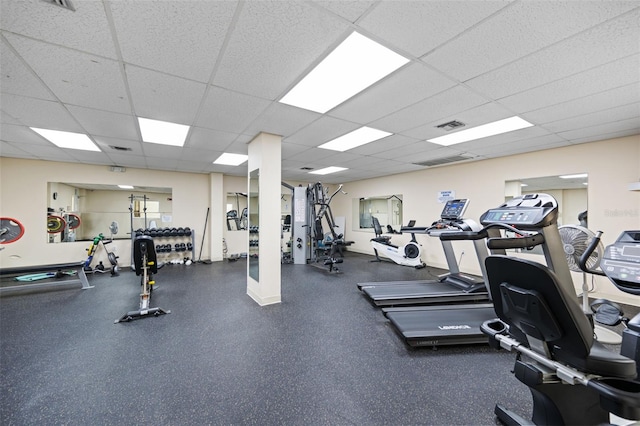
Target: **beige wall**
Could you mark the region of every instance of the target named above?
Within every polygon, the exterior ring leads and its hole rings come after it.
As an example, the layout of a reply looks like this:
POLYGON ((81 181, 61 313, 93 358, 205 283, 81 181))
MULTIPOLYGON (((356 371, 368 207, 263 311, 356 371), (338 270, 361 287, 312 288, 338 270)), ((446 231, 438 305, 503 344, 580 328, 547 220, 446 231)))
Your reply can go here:
MULTIPOLYGON (((624 229, 640 229, 640 191, 628 191, 628 183, 640 180, 640 136, 628 137, 494 159, 428 169, 421 171, 355 182, 345 183, 344 188, 348 196, 335 198, 332 203, 333 213, 347 217, 348 239, 356 242, 348 250, 373 254, 370 242, 372 231, 353 230, 352 199, 389 194, 403 194, 403 220, 416 219, 416 226, 428 226, 439 217, 443 205, 437 202, 438 191, 453 190, 457 198, 470 198, 470 204, 465 216, 477 221, 483 212, 504 202, 505 181, 572 173, 589 172, 588 196, 590 229, 604 231, 603 244, 611 244, 624 229)), ((418 235, 417 239, 423 246, 423 260, 430 266, 446 268, 446 264, 439 240, 425 235, 418 235)), ((634 303, 630 296, 620 292, 604 278, 596 278, 597 295, 624 302, 640 304, 636 299, 634 303)), ((455 244, 457 259, 464 250, 461 265, 462 271, 479 274, 479 268, 471 245, 455 244)), ((392 241, 396 244, 403 244, 409 240, 409 235, 394 235, 392 241)), ((573 278, 577 288, 581 286, 582 276, 576 273, 573 278)))
MULTIPOLYGON (((207 208, 210 204, 209 189, 209 175, 135 169, 128 168, 125 173, 110 173, 108 166, 101 166, 18 159, 0 157, 0 215, 16 218, 26 227, 25 235, 17 242, 5 246, 0 252, 0 267, 4 268, 75 262, 85 259, 89 242, 74 242, 58 244, 48 244, 45 221, 47 209, 47 183, 51 181, 64 182, 78 182, 106 184, 124 184, 143 186, 173 187, 172 202, 173 226, 188 226, 196 231, 196 240, 200 242, 207 208)), ((130 241, 115 241, 113 246, 120 257, 119 263, 125 267, 130 264, 130 241)), ((129 222, 120 223, 120 236, 129 231, 129 222)), ((202 259, 209 259, 208 244, 205 244, 202 259)), ((102 249, 96 256, 96 260, 107 260, 102 249)), ((196 255, 199 255, 199 245, 196 255)))
MULTIPOLYGON (((371 232, 353 231, 351 199, 378 195, 403 194, 403 221, 416 218, 418 226, 427 226, 439 217, 442 206, 437 200, 438 190, 453 190, 458 197, 472 200, 465 216, 477 220, 484 211, 504 201, 504 181, 581 172, 589 173, 588 199, 589 207, 589 229, 604 231, 603 242, 610 245, 624 229, 640 229, 640 191, 628 191, 628 184, 640 180, 640 136, 627 137, 495 159, 428 169, 422 171, 348 183, 343 186, 348 195, 336 196, 332 202, 333 215, 346 217, 346 238, 356 242, 349 250, 373 254, 370 243, 371 232)), ((126 184, 173 188, 173 219, 177 226, 189 226, 195 230, 198 256, 206 208, 211 205, 210 175, 134 169, 127 169, 126 173, 111 173, 108 167, 15 159, 0 157, 0 215, 18 218, 26 227, 24 238, 0 251, 0 268, 80 261, 86 257, 87 242, 46 244, 45 218, 47 203, 47 181, 126 184)), ((246 252, 246 232, 226 232, 225 212, 209 217, 208 236, 213 228, 227 239, 229 253, 246 252)), ((446 267, 439 240, 420 234, 417 238, 424 247, 423 259, 429 266, 446 267)), ((630 300, 606 280, 598 278, 596 282, 597 295, 625 302, 630 300)), ((461 244, 455 246, 459 257, 461 250, 465 252, 461 264, 462 271, 479 273, 471 245, 461 244)), ((247 192, 246 177, 223 176, 224 192, 247 192)), ((118 252, 124 265, 129 264, 129 243, 118 241, 118 252)), ((208 259, 212 242, 206 236, 202 258, 208 259)), ((395 235, 392 240, 400 245, 410 237, 405 235, 395 235)), ((582 279, 577 273, 574 277, 577 287, 582 279)), ((121 224, 122 232, 127 232, 128 225, 121 224)), ((221 199, 221 210, 226 203, 221 199)))

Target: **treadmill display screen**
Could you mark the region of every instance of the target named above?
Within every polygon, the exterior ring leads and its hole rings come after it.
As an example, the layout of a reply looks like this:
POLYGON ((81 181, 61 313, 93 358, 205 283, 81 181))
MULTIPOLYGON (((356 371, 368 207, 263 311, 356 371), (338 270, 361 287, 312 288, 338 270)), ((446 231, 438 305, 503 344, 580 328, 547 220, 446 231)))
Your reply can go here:
POLYGON ((539 219, 539 212, 535 210, 517 209, 519 210, 490 210, 486 215, 484 219, 485 223, 504 223, 516 225, 519 224, 535 224, 539 219))
POLYGON ((441 219, 452 220, 462 219, 462 215, 463 215, 467 207, 468 203, 468 199, 457 199, 453 200, 448 200, 445 205, 441 214, 441 219))

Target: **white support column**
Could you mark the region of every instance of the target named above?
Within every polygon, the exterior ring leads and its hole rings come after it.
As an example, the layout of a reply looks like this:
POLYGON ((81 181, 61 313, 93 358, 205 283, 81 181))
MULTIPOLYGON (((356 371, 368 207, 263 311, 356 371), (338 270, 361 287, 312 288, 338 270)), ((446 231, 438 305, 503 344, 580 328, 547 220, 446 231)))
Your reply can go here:
MULTIPOLYGON (((249 143, 248 152, 248 184, 250 225, 253 205, 258 212, 258 231, 257 259, 249 257, 247 263, 247 294, 255 300, 261 306, 281 302, 281 232, 280 228, 281 212, 281 136, 265 133, 260 133, 249 143), (250 202, 252 190, 258 193, 257 208, 255 203, 250 202), (252 175, 255 179, 257 173, 258 188, 252 187, 252 175), (252 264, 254 269, 250 275, 252 264)), ((248 239, 254 239, 257 233, 248 232, 248 239)), ((249 250, 250 257, 253 250, 249 250)))
POLYGON ((223 261, 223 254, 224 222, 226 215, 225 209, 226 195, 224 191, 223 174, 219 173, 210 173, 210 214, 207 227, 210 239, 209 243, 210 249, 210 261, 223 261))

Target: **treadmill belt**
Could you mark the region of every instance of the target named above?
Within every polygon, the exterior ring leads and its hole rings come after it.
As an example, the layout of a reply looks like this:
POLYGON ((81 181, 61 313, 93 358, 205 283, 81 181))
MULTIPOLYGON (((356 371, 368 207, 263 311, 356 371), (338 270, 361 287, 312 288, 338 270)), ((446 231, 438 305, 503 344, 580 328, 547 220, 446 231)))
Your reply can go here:
POLYGON ((484 291, 472 293, 468 293, 460 290, 445 282, 433 281, 432 282, 381 286, 361 287, 363 292, 376 306, 393 306, 402 305, 447 303, 466 302, 480 302, 488 300, 488 292, 484 291))
POLYGON ((475 305, 452 305, 420 307, 401 309, 387 309, 384 313, 398 333, 402 335, 408 345, 413 346, 431 346, 488 343, 488 338, 480 330, 480 325, 486 321, 497 317, 492 304, 479 304, 475 305))

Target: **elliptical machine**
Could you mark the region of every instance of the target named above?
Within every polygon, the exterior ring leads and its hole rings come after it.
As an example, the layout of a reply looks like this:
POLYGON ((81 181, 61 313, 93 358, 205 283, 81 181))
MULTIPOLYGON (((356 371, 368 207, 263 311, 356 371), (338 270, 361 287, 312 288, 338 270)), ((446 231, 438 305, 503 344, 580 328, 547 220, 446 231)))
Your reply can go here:
MULTIPOLYGON (((579 263, 580 268, 584 271, 596 275, 605 276, 620 290, 626 293, 640 296, 640 230, 634 231, 624 231, 613 244, 606 247, 600 265, 601 270, 589 270, 586 265, 587 260, 599 243, 603 233, 599 230, 581 257, 579 263)), ((605 325, 616 325, 622 322, 626 327, 623 333, 620 354, 636 361, 637 379, 640 382, 640 313, 631 319, 625 317, 619 305, 605 299, 598 299, 591 304, 594 315, 594 320, 605 325)))
MULTIPOLYGON (((391 243, 391 237, 382 235, 382 228, 377 217, 372 217, 373 226, 376 237, 370 240, 376 257, 372 262, 381 262, 382 260, 379 256, 379 251, 386 257, 397 264, 404 266, 409 266, 418 269, 424 268, 427 265, 421 260, 422 247, 417 241, 415 237, 415 232, 410 231, 411 235, 411 240, 405 246, 400 247, 391 243)), ((415 225, 415 221, 411 220, 406 228, 402 227, 402 231, 411 229, 415 225)))

